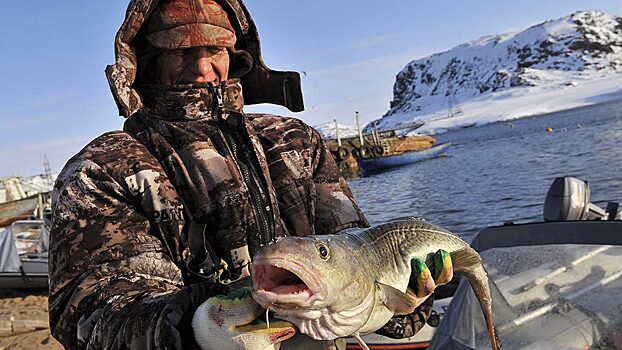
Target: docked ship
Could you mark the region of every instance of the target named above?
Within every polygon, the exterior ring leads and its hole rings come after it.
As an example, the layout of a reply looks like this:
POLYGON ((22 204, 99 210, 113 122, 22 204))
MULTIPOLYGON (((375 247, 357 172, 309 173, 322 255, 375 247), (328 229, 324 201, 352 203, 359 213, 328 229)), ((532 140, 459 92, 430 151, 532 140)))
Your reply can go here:
POLYGON ((365 133, 361 130, 357 111, 356 120, 358 136, 339 137, 339 125, 335 120, 335 137, 327 140, 327 145, 342 172, 348 174, 362 173, 369 174, 389 168, 436 157, 443 155, 450 144, 437 144, 437 140, 429 135, 410 135, 414 131, 425 124, 423 123, 413 123, 388 130, 378 131, 372 128, 372 132, 365 133))

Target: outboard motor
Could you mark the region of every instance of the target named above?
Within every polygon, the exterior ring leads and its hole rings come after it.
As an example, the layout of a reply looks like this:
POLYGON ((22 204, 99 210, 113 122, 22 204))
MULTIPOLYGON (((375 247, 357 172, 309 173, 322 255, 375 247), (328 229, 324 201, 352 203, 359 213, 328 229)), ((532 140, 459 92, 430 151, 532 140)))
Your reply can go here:
POLYGON ((622 217, 622 211, 618 213, 619 204, 614 202, 609 202, 606 210, 603 209, 590 202, 590 192, 588 182, 572 177, 557 177, 553 182, 547 193, 544 205, 544 221, 551 221, 595 220, 620 220, 622 217))

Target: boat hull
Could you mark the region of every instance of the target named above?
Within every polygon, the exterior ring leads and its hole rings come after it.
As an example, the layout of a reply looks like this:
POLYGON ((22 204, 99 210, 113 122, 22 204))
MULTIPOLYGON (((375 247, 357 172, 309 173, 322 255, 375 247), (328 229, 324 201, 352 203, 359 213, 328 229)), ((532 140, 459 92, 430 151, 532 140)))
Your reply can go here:
POLYGON ((0 273, 0 289, 48 289, 48 274, 38 275, 23 275, 20 273, 0 273))
POLYGON ((374 172, 390 168, 404 165, 437 157, 443 155, 449 147, 451 143, 444 143, 433 147, 422 150, 405 152, 401 154, 357 159, 358 166, 361 172, 365 174, 374 172))

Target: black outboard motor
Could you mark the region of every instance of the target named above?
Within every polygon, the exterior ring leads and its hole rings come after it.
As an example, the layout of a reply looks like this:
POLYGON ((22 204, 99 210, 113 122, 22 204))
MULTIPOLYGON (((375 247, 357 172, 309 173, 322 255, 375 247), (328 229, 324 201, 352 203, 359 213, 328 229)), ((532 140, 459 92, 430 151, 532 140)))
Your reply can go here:
POLYGON ((557 177, 549 189, 544 204, 544 221, 551 221, 595 220, 618 220, 622 219, 622 211, 618 212, 619 203, 609 202, 606 210, 603 209, 590 202, 590 192, 588 182, 572 177, 557 177))

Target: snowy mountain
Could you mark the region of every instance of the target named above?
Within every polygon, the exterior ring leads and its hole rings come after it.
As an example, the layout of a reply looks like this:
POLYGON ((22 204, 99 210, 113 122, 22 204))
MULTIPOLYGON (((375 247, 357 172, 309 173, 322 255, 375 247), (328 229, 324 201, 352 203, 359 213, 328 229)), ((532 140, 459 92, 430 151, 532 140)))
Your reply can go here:
POLYGON ((386 129, 417 120, 424 120, 427 124, 417 132, 435 133, 456 127, 465 126, 550 112, 599 102, 609 99, 622 97, 622 17, 599 12, 583 11, 559 19, 542 23, 520 32, 484 37, 458 46, 450 50, 410 62, 397 76, 394 86, 394 97, 390 104, 390 109, 380 120, 374 121, 380 129, 386 129))
MULTIPOLYGON (((336 139, 336 131, 334 122, 328 122, 313 127, 318 130, 324 139, 336 139)), ((339 135, 342 138, 353 137, 358 135, 358 131, 356 126, 338 123, 339 135)))

